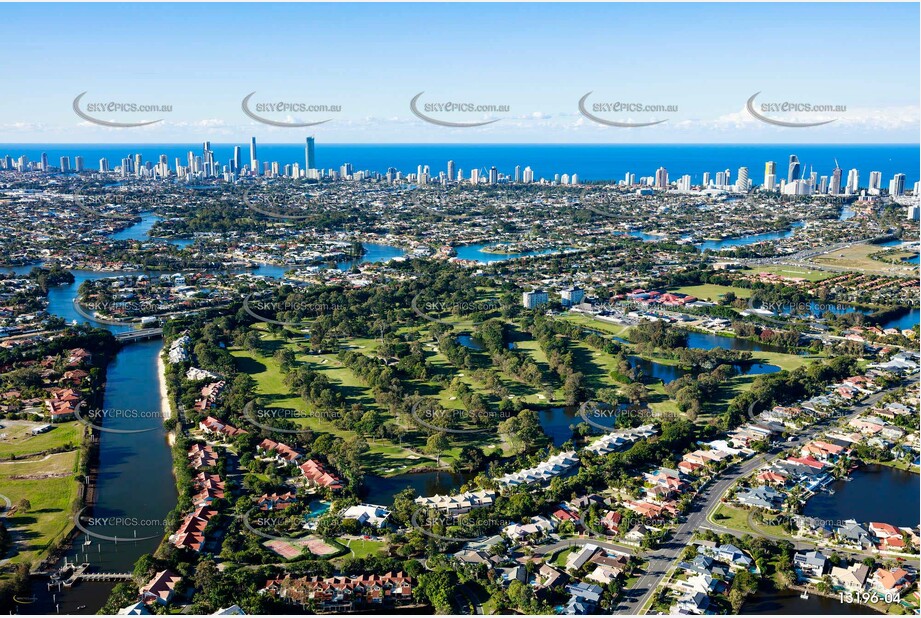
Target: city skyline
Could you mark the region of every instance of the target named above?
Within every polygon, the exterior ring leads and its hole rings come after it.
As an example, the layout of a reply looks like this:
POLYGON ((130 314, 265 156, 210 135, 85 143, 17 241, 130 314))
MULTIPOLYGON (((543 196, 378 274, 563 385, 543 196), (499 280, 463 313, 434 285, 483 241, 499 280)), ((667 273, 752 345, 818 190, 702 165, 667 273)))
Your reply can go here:
MULTIPOLYGON (((100 158, 96 171, 102 174, 116 173, 120 178, 177 179, 186 182, 215 179, 234 184, 246 177, 305 179, 312 181, 377 179, 392 183, 405 181, 418 184, 505 184, 510 183, 568 185, 580 185, 579 173, 554 173, 547 179, 528 166, 514 165, 514 174, 500 171, 495 165, 475 167, 469 170, 466 178, 453 159, 447 159, 444 170, 433 172, 429 164, 417 164, 415 174, 388 165, 386 173, 370 169, 355 169, 352 163, 344 162, 338 167, 319 168, 316 163, 315 136, 305 138, 304 163, 258 159, 257 137, 249 138, 250 165, 242 165, 240 145, 233 146, 233 155, 224 166, 215 157, 210 140, 203 142, 200 157, 193 148, 187 151, 184 166, 181 157, 175 155, 172 169, 167 154, 158 154, 156 164, 139 154, 128 154, 120 159, 121 164, 113 167, 107 157, 100 158)), ((776 174, 777 161, 765 160, 763 181, 760 185, 752 182, 747 165, 738 167, 735 181, 729 168, 712 175, 709 171, 703 172, 701 183, 693 183, 691 174, 684 174, 674 181, 664 166, 658 167, 652 176, 638 176, 629 170, 622 180, 606 179, 619 186, 670 189, 673 184, 678 192, 709 191, 748 193, 754 189, 796 196, 820 194, 837 196, 882 195, 882 172, 873 169, 865 186, 861 187, 859 168, 849 168, 846 185, 842 185, 842 170, 835 158, 835 167, 829 175, 822 175, 809 165, 809 177, 805 176, 805 166, 796 154, 789 154, 787 178, 778 180, 776 174)), ((94 171, 86 166, 83 155, 74 156, 75 166, 71 168, 69 155, 59 156, 59 167, 51 166, 47 153, 42 152, 39 161, 30 161, 26 154, 15 158, 6 153, 0 160, 0 170, 68 174, 94 171)), ((888 184, 888 194, 896 198, 905 194, 905 173, 895 172, 888 184)), ((915 182, 912 195, 918 195, 920 182, 915 182)))

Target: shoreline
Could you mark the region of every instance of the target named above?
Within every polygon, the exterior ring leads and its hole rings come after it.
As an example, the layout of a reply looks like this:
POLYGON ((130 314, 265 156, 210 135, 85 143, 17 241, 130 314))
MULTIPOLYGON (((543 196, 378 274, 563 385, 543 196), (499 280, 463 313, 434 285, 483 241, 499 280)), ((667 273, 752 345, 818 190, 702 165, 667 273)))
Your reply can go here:
MULTIPOLYGON (((167 370, 164 363, 162 352, 157 354, 157 366, 158 384, 160 396, 160 407, 164 422, 172 418, 173 414, 169 398, 165 371, 167 370)), ((170 447, 174 446, 176 439, 175 431, 169 431, 167 434, 167 440, 170 447)))

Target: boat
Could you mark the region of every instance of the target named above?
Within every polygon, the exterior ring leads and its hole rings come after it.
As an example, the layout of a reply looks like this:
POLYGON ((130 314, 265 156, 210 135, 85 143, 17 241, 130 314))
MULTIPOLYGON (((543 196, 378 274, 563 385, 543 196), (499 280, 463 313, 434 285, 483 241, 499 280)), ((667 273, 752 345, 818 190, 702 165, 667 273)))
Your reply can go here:
POLYGON ((802 594, 801 593, 800 598, 804 600, 808 600, 809 598, 807 591, 804 590, 802 594))

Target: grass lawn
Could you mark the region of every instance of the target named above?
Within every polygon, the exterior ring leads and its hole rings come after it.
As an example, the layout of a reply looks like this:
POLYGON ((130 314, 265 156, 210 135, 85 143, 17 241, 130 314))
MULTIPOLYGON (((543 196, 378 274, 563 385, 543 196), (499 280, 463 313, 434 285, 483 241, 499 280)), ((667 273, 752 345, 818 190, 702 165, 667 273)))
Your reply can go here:
POLYGON ((576 323, 590 329, 596 330, 616 336, 625 339, 629 339, 629 333, 632 327, 631 326, 618 324, 594 318, 583 314, 567 312, 556 318, 566 321, 576 323))
POLYGON ((5 523, 11 531, 14 541, 13 551, 7 557, 14 562, 30 561, 34 563, 44 557, 44 552, 53 541, 59 539, 73 527, 72 508, 78 496, 78 484, 74 477, 79 455, 78 451, 70 451, 35 460, 0 463, 0 491, 16 506, 22 499, 29 500, 30 508, 25 511, 14 511, 5 523))
POLYGON ((559 551, 553 559, 552 564, 565 570, 567 560, 570 554, 577 550, 581 549, 579 546, 565 548, 559 551))
POLYGON ((51 449, 69 446, 76 448, 81 444, 85 427, 82 423, 76 421, 54 424, 50 431, 33 436, 30 432, 31 428, 46 424, 38 422, 1 420, 0 425, 0 459, 6 459, 12 456, 19 456, 47 451, 51 449))
POLYGON ((713 302, 717 302, 728 292, 733 292, 737 298, 749 298, 752 292, 750 289, 719 285, 709 284, 701 284, 703 285, 685 286, 669 291, 690 295, 702 300, 708 300, 713 302))
POLYGON ((811 270, 805 269, 799 266, 785 265, 784 264, 773 266, 757 266, 752 268, 752 272, 757 273, 763 272, 773 274, 784 277, 799 278, 814 282, 837 276, 840 273, 828 272, 830 271, 811 270))
POLYGON ((647 389, 647 403, 652 410, 664 418, 673 418, 680 413, 676 402, 666 394, 663 383, 660 382, 646 385, 647 389))
POLYGON ((870 254, 876 253, 884 249, 877 245, 863 244, 859 244, 819 255, 809 260, 815 264, 820 265, 859 269, 870 273, 889 274, 901 274, 917 272, 918 266, 909 264, 903 265, 890 264, 870 258, 870 254))
POLYGON ((347 547, 351 550, 351 557, 360 558, 367 557, 379 553, 384 552, 388 546, 387 542, 361 539, 344 540, 340 539, 339 542, 347 547))
POLYGON ((730 528, 751 534, 758 535, 758 531, 753 529, 748 523, 748 519, 749 511, 725 504, 720 504, 713 513, 712 518, 712 522, 724 527, 730 528), (720 516, 725 516, 725 518, 720 518, 720 516))

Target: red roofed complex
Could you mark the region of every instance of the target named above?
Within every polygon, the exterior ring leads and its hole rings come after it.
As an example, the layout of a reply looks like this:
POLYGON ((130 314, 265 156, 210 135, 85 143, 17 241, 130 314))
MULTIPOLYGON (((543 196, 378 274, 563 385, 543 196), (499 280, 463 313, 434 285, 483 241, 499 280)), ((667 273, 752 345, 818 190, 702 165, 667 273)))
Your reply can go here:
POLYGON ((289 603, 328 612, 350 612, 366 607, 393 607, 412 603, 413 578, 401 572, 388 572, 383 575, 364 575, 357 577, 338 577, 322 578, 318 576, 293 578, 289 574, 283 579, 267 580, 264 590, 269 594, 289 603))
POLYGON ((316 486, 329 488, 335 490, 342 489, 344 485, 341 479, 333 473, 329 472, 323 464, 316 460, 311 459, 302 464, 299 468, 308 482, 316 486))
POLYGON ((299 451, 283 443, 273 441, 267 438, 257 445, 257 451, 269 455, 273 455, 277 460, 285 462, 295 462, 303 456, 299 451))

